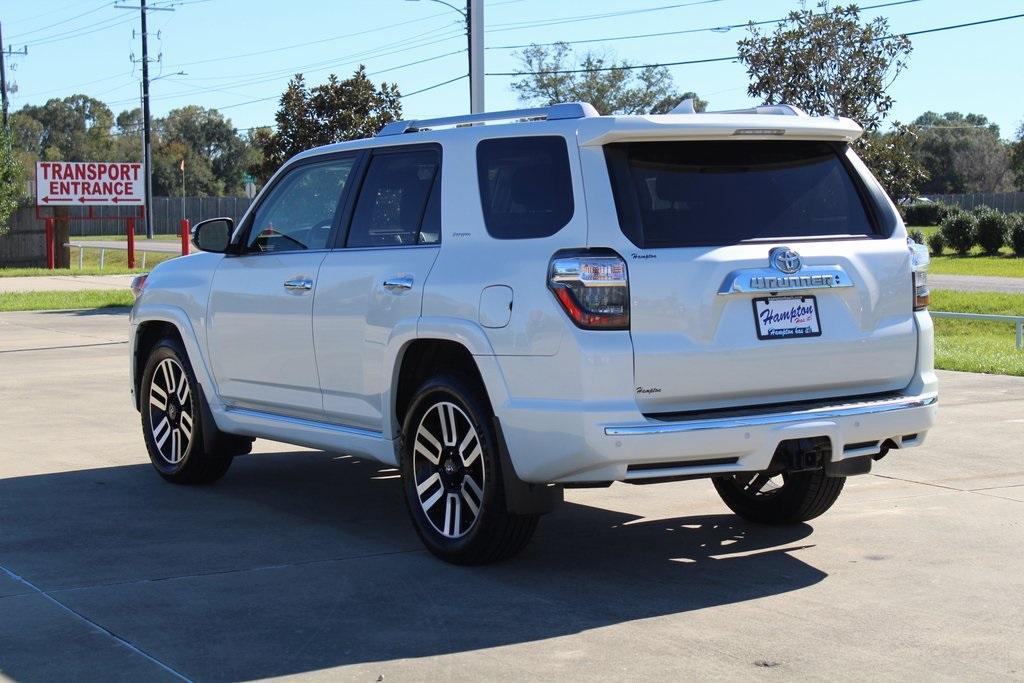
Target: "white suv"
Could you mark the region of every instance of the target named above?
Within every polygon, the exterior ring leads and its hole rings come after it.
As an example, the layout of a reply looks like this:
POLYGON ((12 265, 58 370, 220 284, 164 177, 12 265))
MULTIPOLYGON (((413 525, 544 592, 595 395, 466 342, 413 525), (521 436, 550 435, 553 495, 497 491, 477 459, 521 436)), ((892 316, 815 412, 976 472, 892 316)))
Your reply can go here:
POLYGON ((448 561, 480 564, 520 551, 564 489, 709 477, 730 509, 756 523, 797 523, 819 515, 834 503, 848 475, 865 473, 890 450, 920 445, 935 416, 937 396, 926 278, 927 253, 908 239, 896 208, 849 146, 862 130, 847 118, 811 117, 785 104, 735 112, 629 116, 599 116, 589 104, 573 105, 389 124, 375 138, 316 148, 292 158, 274 175, 238 224, 223 218, 199 223, 192 235, 200 254, 163 263, 134 286, 138 297, 131 319, 132 386, 152 464, 165 479, 181 483, 213 482, 259 437, 368 458, 400 469, 411 519, 428 549, 448 561))

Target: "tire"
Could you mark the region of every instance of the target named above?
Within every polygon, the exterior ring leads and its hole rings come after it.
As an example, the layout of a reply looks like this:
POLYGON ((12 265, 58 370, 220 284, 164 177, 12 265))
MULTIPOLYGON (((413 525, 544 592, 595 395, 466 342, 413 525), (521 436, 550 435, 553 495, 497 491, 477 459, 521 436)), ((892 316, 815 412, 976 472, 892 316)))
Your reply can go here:
POLYGON ((714 478, 713 483, 722 500, 734 513, 752 522, 775 525, 797 524, 817 517, 825 512, 835 503, 845 484, 845 477, 827 477, 822 469, 773 475, 763 471, 753 475, 749 473, 714 478))
POLYGON ((220 439, 209 440, 205 431, 216 428, 211 419, 202 392, 183 348, 177 338, 167 337, 157 342, 151 350, 147 360, 140 387, 140 409, 143 432, 151 463, 164 480, 179 484, 206 484, 218 480, 227 472, 233 459, 231 454, 208 452, 205 447, 207 441, 216 442, 220 439))
POLYGON ((513 556, 525 547, 536 529, 539 516, 510 514, 506 509, 499 453, 490 407, 478 383, 451 374, 427 379, 415 392, 402 427, 401 468, 405 499, 414 527, 425 546, 437 557, 454 564, 470 565, 494 562, 513 556))

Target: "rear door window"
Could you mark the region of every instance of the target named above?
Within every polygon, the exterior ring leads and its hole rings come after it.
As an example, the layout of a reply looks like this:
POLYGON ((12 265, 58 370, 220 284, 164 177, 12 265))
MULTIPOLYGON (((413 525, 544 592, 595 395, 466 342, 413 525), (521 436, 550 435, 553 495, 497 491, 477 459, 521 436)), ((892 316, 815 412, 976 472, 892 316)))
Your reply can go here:
POLYGON ((387 150, 375 153, 370 162, 352 218, 346 245, 352 247, 406 246, 419 244, 436 243, 440 237, 440 199, 439 195, 440 151, 434 147, 403 150, 387 150))
POLYGON ((643 248, 725 245, 748 241, 827 236, 859 237, 877 234, 861 192, 841 155, 843 148, 823 141, 726 141, 615 143, 604 147, 621 228, 634 244, 643 248))
POLYGON ((500 239, 517 239, 547 237, 555 234, 571 220, 574 210, 572 183, 566 142, 562 136, 537 136, 489 139, 482 141, 477 145, 478 182, 486 229, 491 236, 500 239))

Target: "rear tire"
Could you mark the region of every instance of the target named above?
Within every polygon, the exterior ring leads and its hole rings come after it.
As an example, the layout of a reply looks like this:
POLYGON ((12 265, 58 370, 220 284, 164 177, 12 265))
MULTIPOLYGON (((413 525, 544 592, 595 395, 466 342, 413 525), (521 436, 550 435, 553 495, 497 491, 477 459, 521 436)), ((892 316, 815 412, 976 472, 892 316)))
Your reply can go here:
POLYGON ((401 470, 406 503, 415 529, 426 547, 436 556, 450 563, 468 565, 495 562, 515 555, 528 543, 537 526, 539 516, 511 514, 506 510, 498 446, 489 405, 478 384, 461 376, 441 375, 427 380, 416 390, 402 427, 401 470))
POLYGON ((143 433, 151 462, 159 474, 167 481, 180 484, 207 484, 219 479, 229 470, 233 455, 206 451, 204 437, 207 430, 216 430, 216 426, 209 423, 209 410, 186 354, 179 341, 172 337, 165 337, 154 345, 147 360, 140 387, 140 408, 143 433))
POLYGON ((713 478, 714 485, 723 501, 734 513, 752 522, 775 525, 795 524, 810 520, 824 513, 835 503, 845 484, 846 477, 827 477, 822 469, 773 475, 766 472, 753 474, 747 473, 713 478), (780 480, 782 484, 771 487, 780 480))

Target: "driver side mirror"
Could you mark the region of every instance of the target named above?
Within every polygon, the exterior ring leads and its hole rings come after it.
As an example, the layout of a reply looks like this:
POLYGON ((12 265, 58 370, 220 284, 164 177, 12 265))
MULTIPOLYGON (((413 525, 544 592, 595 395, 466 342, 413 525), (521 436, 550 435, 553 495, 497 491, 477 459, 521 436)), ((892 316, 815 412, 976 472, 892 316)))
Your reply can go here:
POLYGON ((198 223, 192 228, 191 239, 196 248, 203 252, 226 253, 230 247, 233 228, 233 220, 229 218, 213 218, 198 223))

